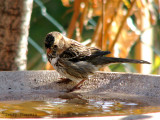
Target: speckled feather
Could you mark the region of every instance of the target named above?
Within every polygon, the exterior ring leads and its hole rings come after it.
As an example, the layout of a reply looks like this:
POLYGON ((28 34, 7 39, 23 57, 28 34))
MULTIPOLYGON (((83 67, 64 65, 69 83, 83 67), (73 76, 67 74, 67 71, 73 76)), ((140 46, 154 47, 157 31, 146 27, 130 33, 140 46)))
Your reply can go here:
POLYGON ((122 58, 105 57, 104 55, 110 54, 110 52, 108 51, 102 51, 99 49, 93 47, 89 47, 85 46, 78 42, 74 40, 68 38, 62 35, 61 33, 57 32, 50 32, 46 37, 45 41, 45 45, 46 49, 49 49, 50 51, 47 55, 49 61, 56 70, 62 75, 72 80, 78 80, 87 79, 89 75, 91 75, 101 67, 108 64, 113 63, 141 63, 150 64, 149 62, 141 60, 126 59, 122 58))

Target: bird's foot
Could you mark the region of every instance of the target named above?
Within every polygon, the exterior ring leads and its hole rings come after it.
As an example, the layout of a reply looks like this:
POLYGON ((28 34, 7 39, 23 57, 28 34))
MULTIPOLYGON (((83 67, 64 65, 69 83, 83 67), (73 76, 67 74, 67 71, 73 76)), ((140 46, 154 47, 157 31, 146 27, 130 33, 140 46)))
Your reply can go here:
POLYGON ((74 92, 72 91, 76 90, 80 89, 82 85, 79 84, 81 84, 87 79, 83 79, 85 80, 82 80, 76 85, 71 89, 67 92, 74 92))
POLYGON ((81 86, 74 86, 74 87, 66 92, 69 92, 67 93, 72 92, 76 90, 80 89, 81 86))
POLYGON ((68 78, 60 78, 60 80, 55 83, 62 84, 60 83, 67 84, 72 81, 73 80, 71 80, 68 78))

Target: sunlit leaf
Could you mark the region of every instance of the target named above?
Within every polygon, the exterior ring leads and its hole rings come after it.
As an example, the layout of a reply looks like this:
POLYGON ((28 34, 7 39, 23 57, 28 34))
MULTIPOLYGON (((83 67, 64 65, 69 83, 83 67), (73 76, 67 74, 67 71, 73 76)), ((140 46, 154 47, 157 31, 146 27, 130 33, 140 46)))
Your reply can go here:
POLYGON ((66 7, 70 7, 70 2, 69 1, 71 0, 61 0, 63 5, 66 7))
POLYGON ((132 7, 131 6, 129 0, 123 0, 124 3, 127 7, 128 8, 132 7))

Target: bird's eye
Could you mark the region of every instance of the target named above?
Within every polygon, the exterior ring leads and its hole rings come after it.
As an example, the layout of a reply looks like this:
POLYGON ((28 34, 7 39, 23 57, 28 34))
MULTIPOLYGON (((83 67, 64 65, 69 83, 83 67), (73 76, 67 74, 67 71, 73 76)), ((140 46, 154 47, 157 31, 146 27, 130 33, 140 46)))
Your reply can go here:
POLYGON ((46 37, 45 42, 45 47, 47 48, 51 48, 51 47, 54 43, 55 39, 53 35, 52 34, 48 34, 46 37))

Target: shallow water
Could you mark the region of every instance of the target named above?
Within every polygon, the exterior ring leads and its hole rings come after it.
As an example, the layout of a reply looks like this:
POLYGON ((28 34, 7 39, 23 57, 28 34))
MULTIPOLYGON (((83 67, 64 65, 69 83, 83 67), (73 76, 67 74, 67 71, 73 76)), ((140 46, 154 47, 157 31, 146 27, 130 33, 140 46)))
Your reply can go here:
POLYGON ((135 100, 131 98, 121 98, 117 96, 117 98, 112 98, 107 95, 107 97, 102 95, 93 95, 71 94, 63 94, 45 93, 41 94, 41 93, 36 94, 34 93, 18 93, 16 94, 12 93, 8 95, 1 95, 0 100, 0 118, 51 118, 70 117, 74 117, 105 116, 127 115, 141 114, 146 113, 156 112, 160 111, 160 107, 158 102, 156 104, 153 99, 146 98, 138 99, 135 100), (146 102, 147 100, 146 99, 151 102, 146 102))

